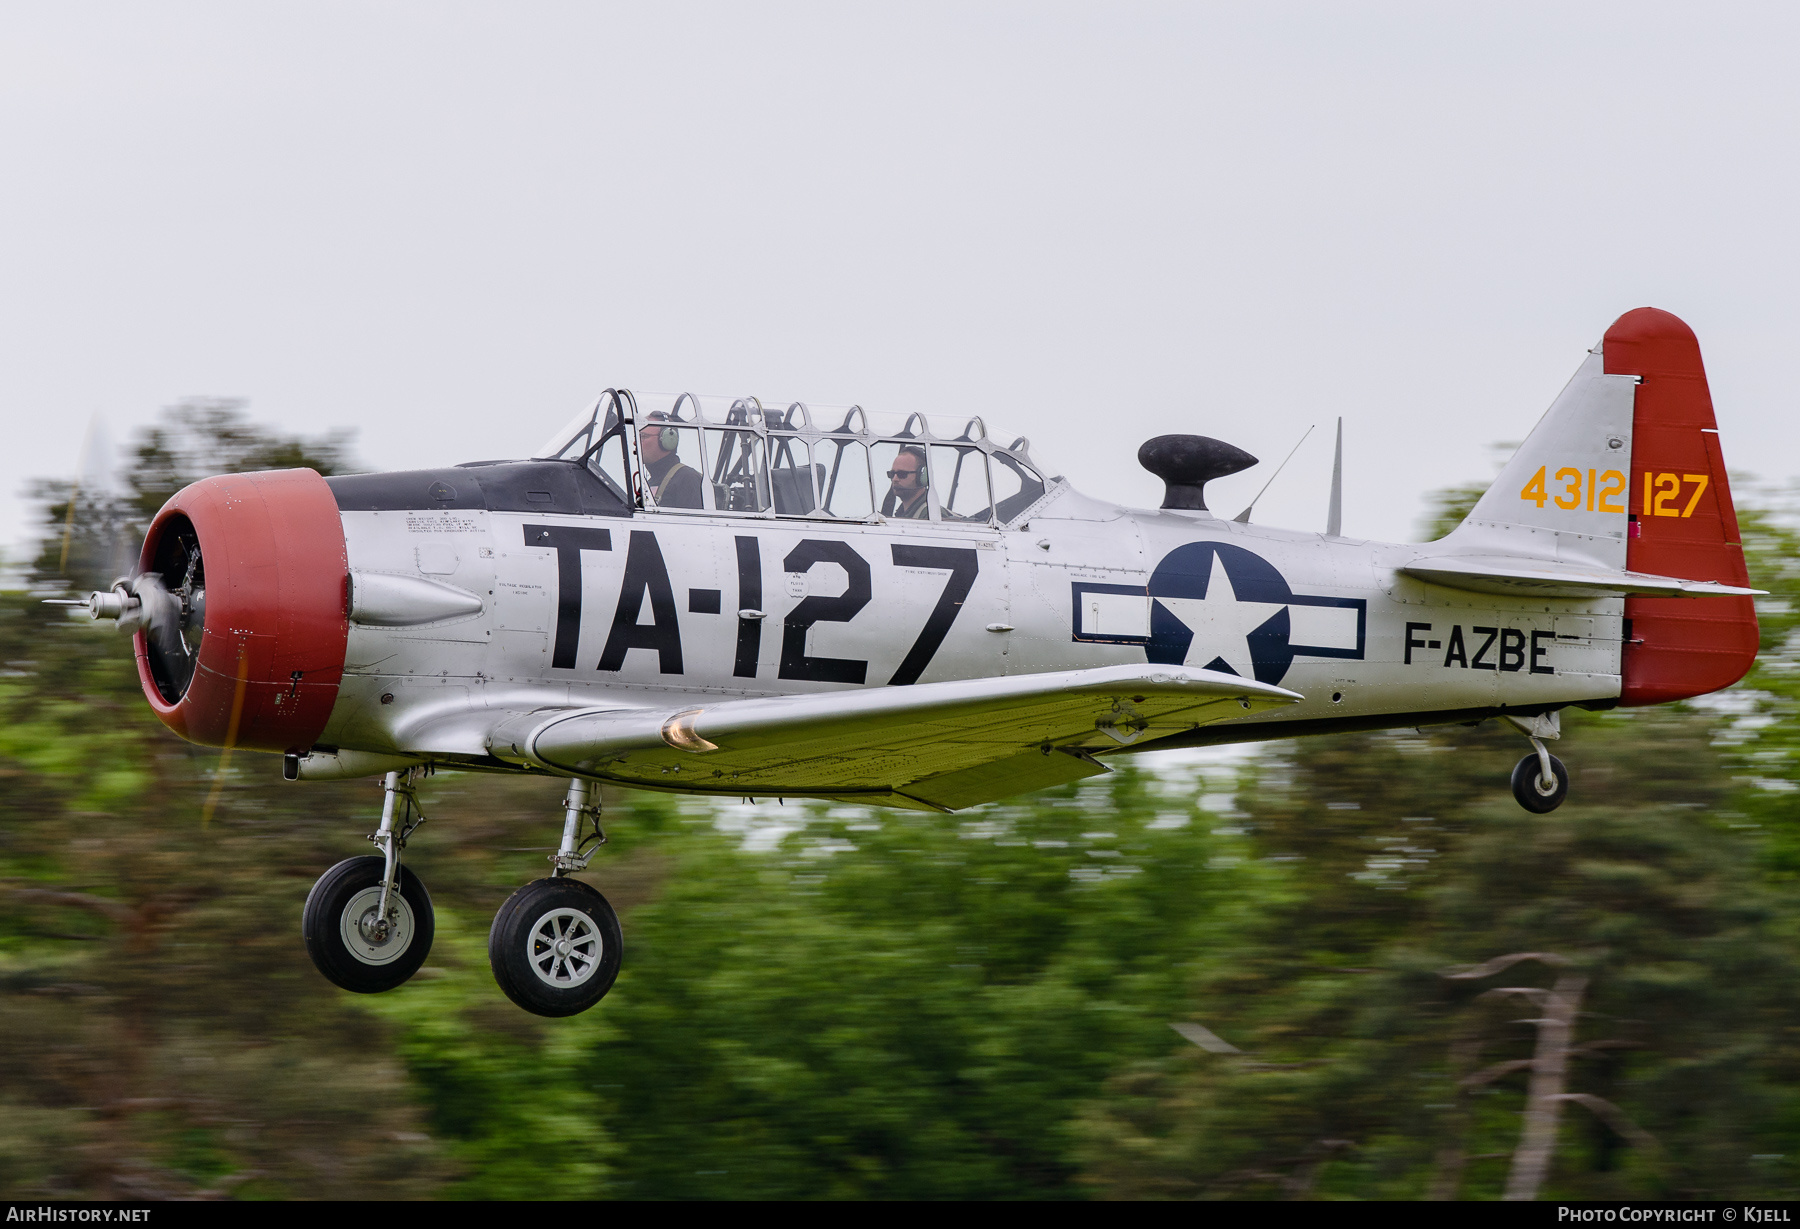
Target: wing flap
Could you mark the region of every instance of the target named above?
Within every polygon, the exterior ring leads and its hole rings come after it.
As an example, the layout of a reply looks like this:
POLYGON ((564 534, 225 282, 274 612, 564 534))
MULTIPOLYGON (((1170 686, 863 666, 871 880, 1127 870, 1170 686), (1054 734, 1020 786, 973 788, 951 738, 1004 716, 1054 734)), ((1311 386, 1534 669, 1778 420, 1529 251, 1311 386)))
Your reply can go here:
POLYGON ((1090 757, 1068 754, 1053 748, 1041 748, 975 767, 933 776, 907 786, 904 793, 942 810, 952 811, 1105 773, 1110 770, 1090 757))

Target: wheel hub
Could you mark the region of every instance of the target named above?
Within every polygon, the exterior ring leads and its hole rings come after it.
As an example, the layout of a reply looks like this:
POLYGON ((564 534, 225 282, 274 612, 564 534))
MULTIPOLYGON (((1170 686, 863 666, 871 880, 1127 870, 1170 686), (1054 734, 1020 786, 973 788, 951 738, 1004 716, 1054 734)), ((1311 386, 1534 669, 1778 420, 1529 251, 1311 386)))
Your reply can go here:
POLYGON ((409 902, 397 891, 390 894, 388 915, 385 919, 379 915, 381 888, 378 884, 357 893, 346 905, 340 919, 340 935, 347 950, 359 962, 371 965, 386 965, 403 956, 411 946, 417 926, 409 902))
POLYGON ((537 977, 546 984, 561 990, 572 989, 588 981, 600 966, 603 946, 599 931, 590 917, 578 909, 563 907, 544 913, 531 928, 526 939, 527 959, 537 977))
POLYGON ((377 917, 377 908, 372 908, 365 911, 358 920, 358 929, 365 941, 374 946, 385 946, 393 936, 390 920, 377 917))

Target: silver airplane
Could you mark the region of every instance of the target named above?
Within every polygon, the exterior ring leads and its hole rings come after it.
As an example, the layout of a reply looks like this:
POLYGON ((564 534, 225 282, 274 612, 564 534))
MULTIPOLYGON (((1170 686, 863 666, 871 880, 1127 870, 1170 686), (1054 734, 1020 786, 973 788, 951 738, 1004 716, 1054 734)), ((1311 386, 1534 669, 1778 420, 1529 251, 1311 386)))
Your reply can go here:
POLYGON ((195 743, 280 753, 287 780, 383 776, 386 794, 373 854, 345 860, 317 880, 303 912, 304 941, 323 976, 352 992, 391 990, 420 968, 434 935, 429 893, 400 858, 415 816, 414 779, 433 768, 537 774, 566 780, 562 835, 549 875, 521 887, 496 914, 488 948, 497 982, 521 1008, 551 1017, 581 1012, 604 996, 620 968, 620 926, 604 897, 577 877, 601 844, 598 783, 735 798, 804 797, 948 812, 1102 773, 1117 754, 1318 733, 1505 719, 1531 742, 1510 783, 1525 809, 1547 813, 1566 797, 1569 776, 1544 744, 1559 737, 1559 709, 1659 704, 1730 686, 1752 665, 1759 634, 1698 342, 1677 317, 1646 307, 1615 321, 1463 524, 1440 542, 1359 541, 1340 534, 1336 479, 1326 532, 1291 531, 1213 515, 1204 487, 1256 459, 1205 436, 1159 436, 1138 453, 1166 488, 1160 509, 1132 509, 1082 496, 1024 440, 978 419, 611 390, 528 459, 325 479, 309 469, 212 476, 173 495, 149 527, 136 574, 81 604, 133 632, 144 695, 162 722, 195 743))

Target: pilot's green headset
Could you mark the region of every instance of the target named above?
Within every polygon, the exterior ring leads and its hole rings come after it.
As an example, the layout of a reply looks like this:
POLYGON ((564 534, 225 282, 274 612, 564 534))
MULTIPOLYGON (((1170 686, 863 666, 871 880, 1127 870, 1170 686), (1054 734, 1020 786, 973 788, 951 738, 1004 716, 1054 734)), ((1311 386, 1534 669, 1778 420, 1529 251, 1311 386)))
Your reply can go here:
MULTIPOLYGON (((665 452, 676 453, 679 440, 679 434, 675 427, 666 425, 660 428, 657 438, 658 444, 665 452)), ((651 421, 667 421, 662 419, 651 419, 646 422, 646 426, 651 421)))

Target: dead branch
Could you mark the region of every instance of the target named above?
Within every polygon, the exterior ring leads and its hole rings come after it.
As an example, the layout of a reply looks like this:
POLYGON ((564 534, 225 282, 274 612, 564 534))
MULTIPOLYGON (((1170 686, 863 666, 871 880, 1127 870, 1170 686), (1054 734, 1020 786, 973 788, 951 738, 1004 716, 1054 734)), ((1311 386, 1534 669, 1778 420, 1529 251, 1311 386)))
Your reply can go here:
POLYGON ((1482 1000, 1496 999, 1511 995, 1517 995, 1528 999, 1535 1003, 1543 1003, 1550 992, 1542 988, 1521 986, 1494 988, 1483 992, 1478 998, 1482 1000))
POLYGON ((1524 961, 1536 960, 1555 967, 1566 967, 1570 962, 1559 954, 1547 952, 1524 952, 1498 957, 1459 972, 1446 971, 1441 975, 1448 979, 1457 980, 1479 979, 1495 975, 1524 961))
POLYGON ((1508 1201, 1534 1201, 1547 1173, 1556 1138, 1561 1101, 1567 1097, 1564 1091, 1574 1026, 1587 985, 1587 977, 1564 971, 1544 999, 1545 1017, 1538 1022, 1538 1041, 1531 1064, 1523 1128, 1502 1197, 1508 1201))

